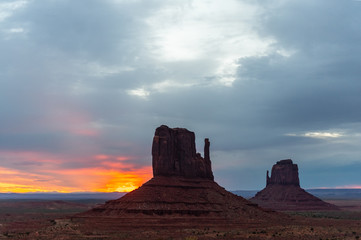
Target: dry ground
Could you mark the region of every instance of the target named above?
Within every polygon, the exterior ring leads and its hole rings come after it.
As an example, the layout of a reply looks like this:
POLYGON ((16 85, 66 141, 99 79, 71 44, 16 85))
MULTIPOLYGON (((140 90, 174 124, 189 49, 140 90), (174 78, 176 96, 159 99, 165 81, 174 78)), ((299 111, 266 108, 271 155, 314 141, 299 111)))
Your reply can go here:
POLYGON ((294 220, 285 222, 281 218, 279 223, 269 223, 265 225, 246 225, 234 227, 195 227, 139 228, 125 229, 114 225, 108 229, 101 228, 94 224, 82 224, 71 221, 68 217, 76 212, 84 211, 90 207, 86 204, 77 204, 73 205, 59 202, 51 204, 47 203, 43 205, 39 203, 33 204, 16 203, 6 205, 4 202, 0 202, 0 239, 105 239, 137 239, 176 240, 180 239, 193 240, 220 239, 249 239, 260 240, 266 239, 299 240, 315 239, 319 240, 352 239, 354 240, 361 239, 361 200, 337 200, 337 202, 331 202, 347 210, 336 212, 288 212, 294 220))
POLYGON ((325 200, 328 202, 335 205, 339 206, 342 210, 355 211, 360 211, 361 213, 361 199, 334 199, 330 200, 325 200))

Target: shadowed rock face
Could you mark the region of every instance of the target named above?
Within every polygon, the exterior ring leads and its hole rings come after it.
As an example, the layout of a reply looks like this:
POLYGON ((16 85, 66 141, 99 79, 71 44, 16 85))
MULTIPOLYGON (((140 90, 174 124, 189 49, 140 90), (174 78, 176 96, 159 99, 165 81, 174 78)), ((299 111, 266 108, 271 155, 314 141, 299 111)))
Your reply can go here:
POLYGON ((338 208, 334 205, 327 203, 305 191, 305 190, 300 187, 298 171, 298 165, 293 163, 291 159, 285 159, 277 162, 272 168, 271 177, 269 177, 269 173, 267 170, 267 181, 266 188, 259 192, 252 198, 249 200, 265 208, 269 208, 275 210, 288 210, 293 211, 316 210, 337 210, 338 208))
POLYGON ((289 185, 300 186, 299 181, 298 171, 298 167, 297 164, 293 164, 292 160, 290 159, 285 159, 287 160, 282 160, 277 162, 272 168, 271 177, 268 176, 269 172, 267 170, 267 186, 270 185, 274 184, 285 185, 289 185))
POLYGON ((201 157, 202 154, 196 153, 195 140, 195 134, 187 129, 181 128, 170 128, 164 125, 162 125, 156 129, 152 147, 153 167, 153 173, 154 177, 159 176, 179 176, 187 178, 203 178, 212 180, 214 179, 211 167, 211 162, 209 156, 209 148, 210 144, 208 139, 205 139, 204 158, 201 157))

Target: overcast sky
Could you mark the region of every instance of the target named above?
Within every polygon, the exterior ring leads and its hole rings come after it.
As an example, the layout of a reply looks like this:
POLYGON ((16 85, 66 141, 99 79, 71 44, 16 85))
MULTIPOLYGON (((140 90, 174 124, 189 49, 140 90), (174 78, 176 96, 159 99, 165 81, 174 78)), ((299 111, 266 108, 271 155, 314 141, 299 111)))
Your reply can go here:
POLYGON ((228 190, 249 189, 262 189, 265 185, 266 172, 279 160, 289 158, 299 165, 301 188, 335 187, 361 187, 361 2, 353 0, 269 0, 265 1, 243 0, 49 0, 0 0, 0 192, 15 191, 120 191, 132 188, 151 178, 151 146, 155 128, 163 124, 173 127, 183 127, 195 132, 198 151, 203 154, 203 138, 208 137, 211 143, 211 158, 215 180, 228 190))

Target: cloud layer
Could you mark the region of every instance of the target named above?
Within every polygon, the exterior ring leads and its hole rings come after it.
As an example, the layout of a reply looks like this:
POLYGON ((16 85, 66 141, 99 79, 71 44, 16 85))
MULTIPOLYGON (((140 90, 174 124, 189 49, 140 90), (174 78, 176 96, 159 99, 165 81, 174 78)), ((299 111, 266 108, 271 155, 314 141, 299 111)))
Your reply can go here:
POLYGON ((173 127, 185 127, 196 132, 198 149, 202 149, 202 138, 209 137, 211 141, 211 159, 216 180, 228 189, 261 189, 264 185, 265 173, 276 161, 289 157, 299 164, 302 187, 332 187, 361 184, 358 173, 361 169, 361 116, 359 111, 361 86, 360 45, 361 5, 359 1, 309 0, 300 2, 277 0, 264 2, 230 0, 225 3, 217 1, 143 1, 131 0, 45 1, 23 0, 0 2, 0 106, 1 112, 0 135, 0 169, 7 177, 1 179, 0 191, 82 191, 114 191, 127 185, 137 186, 151 177, 151 145, 154 129, 163 123, 173 127))

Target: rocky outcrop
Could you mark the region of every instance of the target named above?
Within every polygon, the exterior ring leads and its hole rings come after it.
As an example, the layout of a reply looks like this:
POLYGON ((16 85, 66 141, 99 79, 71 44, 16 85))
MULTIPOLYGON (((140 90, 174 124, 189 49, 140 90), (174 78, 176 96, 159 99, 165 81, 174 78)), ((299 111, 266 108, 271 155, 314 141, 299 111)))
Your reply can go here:
POLYGON ((211 168, 211 164, 209 156, 209 148, 210 144, 208 139, 205 139, 204 158, 201 157, 202 154, 196 153, 195 138, 195 134, 187 129, 181 128, 170 128, 164 125, 162 125, 156 129, 152 147, 153 167, 153 173, 154 177, 159 176, 178 176, 188 178, 203 178, 213 180, 214 178, 211 168))
POLYGON ((73 220, 87 221, 96 224, 105 224, 107 228, 115 222, 117 227, 127 226, 140 227, 152 226, 156 227, 183 226, 225 226, 275 221, 280 218, 277 214, 266 211, 245 199, 228 192, 214 181, 211 165, 209 148, 211 143, 205 138, 204 159, 200 154, 196 153, 194 133, 182 128, 170 128, 163 125, 156 129, 152 147, 153 165, 153 173, 154 177, 137 189, 116 200, 109 201, 86 212, 74 216, 73 220))
POLYGON ((298 171, 298 167, 297 164, 293 164, 292 160, 291 159, 288 159, 279 161, 274 165, 273 165, 271 173, 271 177, 269 177, 269 173, 267 170, 267 186, 270 185, 274 184, 285 185, 289 185, 300 186, 299 181, 298 171))
POLYGON ((302 189, 299 182, 298 168, 297 164, 293 164, 292 159, 285 159, 277 162, 272 168, 271 177, 269 177, 269 173, 267 170, 266 188, 259 192, 253 198, 249 199, 262 207, 275 210, 286 211, 328 210, 338 210, 338 207, 329 203, 325 202, 302 189))

